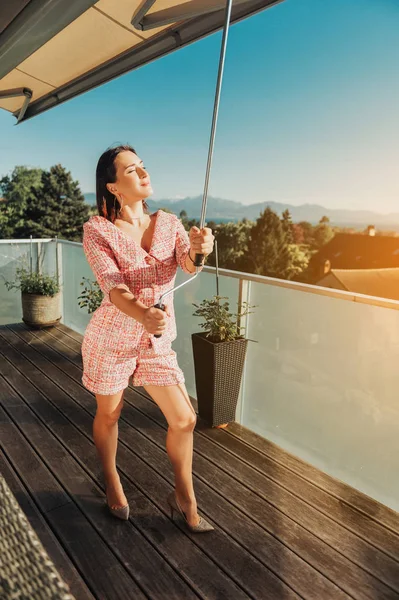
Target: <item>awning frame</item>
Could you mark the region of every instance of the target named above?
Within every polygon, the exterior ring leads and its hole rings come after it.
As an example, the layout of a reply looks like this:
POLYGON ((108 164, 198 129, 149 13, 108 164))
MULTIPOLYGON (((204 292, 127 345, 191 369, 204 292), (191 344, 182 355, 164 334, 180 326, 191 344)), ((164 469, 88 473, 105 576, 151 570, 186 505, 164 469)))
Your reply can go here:
POLYGON ((0 90, 0 98, 12 98, 16 97, 25 96, 24 102, 21 108, 19 109, 17 119, 17 124, 22 120, 24 116, 33 95, 33 91, 26 87, 20 87, 22 88, 17 88, 2 90, 0 90))
MULTIPOLYGON (((35 101, 30 103, 23 118, 19 122, 26 120, 75 97, 102 85, 115 78, 169 54, 178 49, 203 38, 221 29, 223 25, 224 10, 220 9, 179 23, 163 31, 132 49, 126 51, 62 86, 35 101)), ((231 20, 232 24, 280 3, 285 0, 240 0, 233 6, 231 20)), ((151 1, 152 5, 154 0, 145 0, 141 7, 143 19, 151 1)), ((19 110, 12 113, 18 118, 19 110)))
MULTIPOLYGON (((165 9, 156 12, 149 15, 147 14, 157 0, 143 0, 143 2, 134 14, 131 21, 132 26, 141 31, 145 31, 170 24, 193 18, 224 9, 225 4, 225 0, 192 0, 178 6, 165 9)), ((250 4, 251 0, 235 0, 235 4, 244 3, 250 4)))

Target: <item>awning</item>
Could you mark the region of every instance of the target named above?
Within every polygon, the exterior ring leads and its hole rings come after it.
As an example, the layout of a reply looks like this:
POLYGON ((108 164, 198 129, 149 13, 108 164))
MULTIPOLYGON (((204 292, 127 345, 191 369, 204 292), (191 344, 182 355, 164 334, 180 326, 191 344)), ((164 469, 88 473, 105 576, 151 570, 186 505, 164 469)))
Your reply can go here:
MULTIPOLYGON (((21 121, 32 117, 129 71, 135 69, 218 30, 223 26, 225 0, 100 0, 96 2, 89 0, 14 0, 0 4, 0 107, 11 112, 21 121)), ((284 0, 234 0, 231 22, 236 22, 284 0)))

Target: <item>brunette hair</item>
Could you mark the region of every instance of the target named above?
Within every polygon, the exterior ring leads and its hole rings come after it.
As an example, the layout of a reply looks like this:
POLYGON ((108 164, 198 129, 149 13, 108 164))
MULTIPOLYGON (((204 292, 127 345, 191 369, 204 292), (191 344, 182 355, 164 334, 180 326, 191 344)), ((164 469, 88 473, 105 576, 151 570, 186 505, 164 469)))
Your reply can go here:
MULTIPOLYGON (((137 154, 133 147, 129 145, 120 145, 107 149, 100 157, 97 164, 96 173, 96 202, 99 215, 104 217, 113 223, 118 216, 121 209, 120 201, 107 189, 107 184, 116 182, 116 171, 115 160, 119 153, 126 151, 130 151, 137 154)), ((143 209, 148 213, 148 206, 145 200, 143 200, 143 209)))

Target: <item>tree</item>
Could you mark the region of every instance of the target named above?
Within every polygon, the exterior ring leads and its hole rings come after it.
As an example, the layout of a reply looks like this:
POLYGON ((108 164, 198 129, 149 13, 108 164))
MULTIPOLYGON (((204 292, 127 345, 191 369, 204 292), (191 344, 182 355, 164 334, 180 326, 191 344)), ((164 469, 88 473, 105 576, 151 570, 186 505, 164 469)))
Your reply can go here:
POLYGON ((290 262, 287 268, 286 273, 286 279, 293 279, 297 277, 304 271, 307 269, 309 262, 310 258, 310 254, 309 250, 305 247, 301 247, 295 244, 290 244, 288 248, 290 256, 290 262))
POLYGON ((89 208, 79 187, 78 182, 73 180, 70 172, 60 165, 55 165, 48 171, 42 172, 41 179, 41 185, 37 188, 32 188, 32 192, 27 199, 23 222, 15 228, 15 237, 18 239, 31 236, 35 237, 58 237, 74 241, 81 241, 83 223, 88 219, 89 208))
POLYGON ((329 218, 325 216, 320 219, 319 223, 313 230, 313 242, 311 245, 311 249, 319 249, 323 246, 327 244, 334 236, 334 232, 332 228, 329 224, 329 218))
POLYGON ((248 244, 248 255, 243 262, 246 271, 261 275, 265 275, 280 278, 287 278, 292 271, 292 256, 282 222, 276 213, 275 214, 268 206, 257 220, 250 232, 250 238, 248 244))
POLYGON ((313 234, 314 227, 309 222, 305 221, 300 221, 295 227, 299 235, 302 238, 300 242, 299 239, 295 239, 295 243, 302 243, 310 246, 314 243, 313 234))
POLYGON ((281 220, 283 228, 284 231, 286 235, 287 243, 292 244, 294 241, 294 232, 293 228, 294 228, 291 215, 289 210, 287 208, 282 214, 282 218, 281 220))
POLYGON ((191 228, 191 227, 195 226, 199 227, 199 220, 195 219, 188 219, 187 214, 185 210, 182 210, 179 215, 180 218, 183 225, 188 232, 191 228))
MULTIPOLYGON (((248 247, 249 233, 254 223, 250 221, 246 220, 237 223, 233 222, 221 223, 216 226, 213 231, 217 242, 219 265, 222 268, 233 270, 240 270, 242 260, 248 252, 248 247)), ((216 255, 214 251, 208 258, 207 263, 211 266, 216 266, 216 255)), ((212 227, 213 223, 209 223, 208 226, 212 227)))
POLYGON ((26 207, 29 200, 35 192, 41 188, 43 170, 38 168, 30 168, 23 166, 16 166, 11 174, 0 179, 0 193, 4 199, 0 206, 0 237, 6 239, 15 238, 15 229, 23 224, 26 207))
POLYGON ((305 243, 305 233, 304 229, 301 224, 298 223, 294 223, 292 228, 293 242, 295 244, 301 245, 305 243))
POLYGON ((324 224, 325 225, 330 223, 330 220, 328 216, 323 216, 320 220, 319 222, 320 224, 324 224))

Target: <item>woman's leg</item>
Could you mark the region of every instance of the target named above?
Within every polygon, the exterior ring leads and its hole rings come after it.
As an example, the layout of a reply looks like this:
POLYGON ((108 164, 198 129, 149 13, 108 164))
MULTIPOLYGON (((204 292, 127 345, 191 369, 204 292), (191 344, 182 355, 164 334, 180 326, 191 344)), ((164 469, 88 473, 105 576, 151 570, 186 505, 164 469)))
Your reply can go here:
POLYGON ((197 506, 193 487, 192 468, 193 446, 193 433, 196 421, 196 414, 193 408, 184 384, 170 386, 163 386, 145 385, 144 387, 157 404, 163 413, 168 423, 168 428, 166 442, 166 449, 174 471, 176 496, 179 503, 186 515, 188 522, 193 526, 198 525, 199 517, 197 513, 197 506))
POLYGON ((97 405, 97 409, 93 424, 93 435, 98 455, 101 461, 104 475, 108 503, 113 508, 123 507, 128 503, 122 487, 116 467, 116 459, 118 436, 118 421, 123 405, 123 397, 124 389, 116 394, 112 395, 96 395, 97 405))

